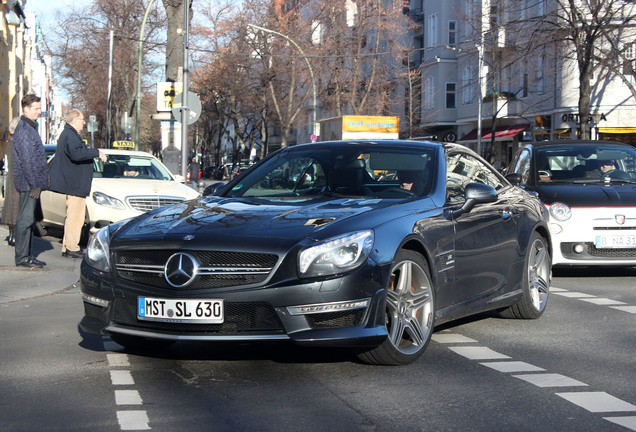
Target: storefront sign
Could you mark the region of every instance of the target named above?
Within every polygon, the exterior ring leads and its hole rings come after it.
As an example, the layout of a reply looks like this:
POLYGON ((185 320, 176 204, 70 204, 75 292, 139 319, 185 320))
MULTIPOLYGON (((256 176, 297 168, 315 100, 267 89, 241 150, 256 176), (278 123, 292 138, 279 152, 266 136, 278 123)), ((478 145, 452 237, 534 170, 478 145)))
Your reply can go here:
MULTIPOLYGON (((562 121, 565 122, 576 123, 580 123, 580 114, 576 113, 568 113, 562 115, 562 121)), ((607 119, 604 113, 599 114, 590 114, 588 119, 588 123, 593 122, 597 123, 600 121, 606 121, 607 119)))

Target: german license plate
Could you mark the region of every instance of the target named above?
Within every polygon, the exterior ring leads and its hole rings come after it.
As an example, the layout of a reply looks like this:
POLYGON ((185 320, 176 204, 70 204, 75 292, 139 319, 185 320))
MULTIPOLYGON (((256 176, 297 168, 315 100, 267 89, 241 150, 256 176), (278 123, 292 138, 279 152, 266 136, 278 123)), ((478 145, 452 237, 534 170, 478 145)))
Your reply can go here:
POLYGON ((224 322, 224 313, 223 300, 219 299, 169 299, 142 297, 138 297, 138 318, 141 320, 183 323, 215 324, 224 322))
POLYGON ((607 235, 605 236, 596 236, 595 243, 596 248, 606 248, 610 249, 627 248, 636 248, 636 235, 607 235))

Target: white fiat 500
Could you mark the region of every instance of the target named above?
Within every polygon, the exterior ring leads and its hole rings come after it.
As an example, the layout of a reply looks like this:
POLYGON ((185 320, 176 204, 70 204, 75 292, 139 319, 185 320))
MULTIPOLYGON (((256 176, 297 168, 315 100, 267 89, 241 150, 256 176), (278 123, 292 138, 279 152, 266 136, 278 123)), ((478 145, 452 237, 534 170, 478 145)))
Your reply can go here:
POLYGON ((636 266, 636 149, 630 145, 613 142, 577 140, 569 141, 537 142, 525 146, 518 151, 508 169, 506 176, 512 183, 519 184, 527 190, 536 192, 549 210, 553 265, 585 266, 589 265, 622 266, 636 266))
MULTIPOLYGON (((158 207, 197 198, 199 193, 177 180, 159 160, 147 152, 107 149, 100 149, 108 156, 105 163, 98 158, 93 161, 94 173, 91 191, 86 201, 86 219, 82 236, 84 240, 88 238, 88 234, 114 222, 136 216, 158 207)), ((63 227, 65 215, 65 195, 49 191, 42 191, 41 202, 43 216, 42 225, 47 226, 63 227)))

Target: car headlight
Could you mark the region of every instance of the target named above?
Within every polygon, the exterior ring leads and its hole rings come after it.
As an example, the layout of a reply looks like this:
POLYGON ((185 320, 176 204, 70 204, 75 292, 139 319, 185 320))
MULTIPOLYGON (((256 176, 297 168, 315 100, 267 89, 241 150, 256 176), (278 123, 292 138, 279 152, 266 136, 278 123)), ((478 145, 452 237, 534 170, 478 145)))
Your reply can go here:
POLYGON ((94 202, 97 204, 117 209, 126 209, 125 204, 120 200, 100 192, 94 192, 92 196, 94 202))
POLYGON ((366 230, 347 234, 329 239, 304 249, 298 254, 298 263, 299 275, 302 277, 313 277, 334 274, 355 269, 363 263, 370 254, 374 240, 374 233, 370 230, 366 230))
POLYGON ((110 230, 110 226, 106 226, 95 233, 90 239, 87 246, 85 258, 88 265, 98 270, 106 272, 110 270, 109 251, 110 230))
POLYGON ((550 215, 555 219, 559 221, 565 221, 571 218, 572 213, 570 207, 566 204, 557 202, 550 205, 550 215))

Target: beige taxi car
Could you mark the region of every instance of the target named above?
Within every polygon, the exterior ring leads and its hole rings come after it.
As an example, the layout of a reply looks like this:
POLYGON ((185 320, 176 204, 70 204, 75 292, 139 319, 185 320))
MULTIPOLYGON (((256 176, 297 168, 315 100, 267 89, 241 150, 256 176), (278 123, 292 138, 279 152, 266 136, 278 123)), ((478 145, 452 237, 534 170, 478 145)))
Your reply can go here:
MULTIPOLYGON (((133 217, 162 206, 197 198, 199 193, 182 182, 179 177, 175 177, 162 162, 149 153, 137 151, 110 149, 100 149, 108 156, 105 163, 98 158, 93 161, 94 173, 91 191, 86 201, 86 218, 81 240, 86 241, 91 233, 114 222, 133 217)), ((50 191, 43 191, 41 195, 42 223, 45 227, 63 227, 65 215, 65 195, 50 191)))

